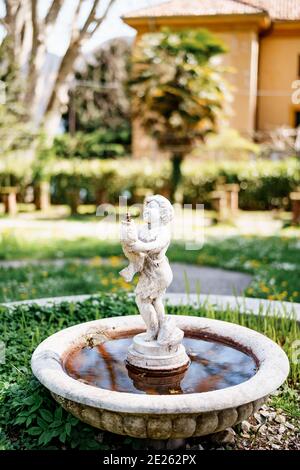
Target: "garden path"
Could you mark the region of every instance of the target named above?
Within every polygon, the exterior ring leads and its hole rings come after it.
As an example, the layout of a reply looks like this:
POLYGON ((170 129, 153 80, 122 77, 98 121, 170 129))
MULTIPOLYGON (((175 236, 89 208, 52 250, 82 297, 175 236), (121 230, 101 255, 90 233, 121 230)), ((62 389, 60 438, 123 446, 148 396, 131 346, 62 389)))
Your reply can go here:
MULTIPOLYGON (((167 291, 171 293, 180 293, 185 292, 207 294, 232 295, 241 295, 251 282, 252 276, 248 274, 216 268, 201 266, 196 266, 188 264, 173 262, 171 265, 173 272, 173 281, 167 291)), ((49 264, 53 266, 62 266, 67 262, 73 261, 77 263, 89 264, 92 260, 79 258, 73 259, 68 259, 49 260, 22 260, 0 261, 0 268, 17 268, 24 267, 30 264, 33 265, 49 264)), ((106 265, 110 264, 110 259, 102 258, 101 264, 106 265)))
POLYGON ((170 263, 173 271, 173 281, 167 291, 171 293, 187 292, 194 293, 201 292, 201 294, 239 295, 241 295, 248 286, 252 279, 251 275, 234 271, 230 271, 222 269, 203 266, 196 266, 180 263, 170 263))

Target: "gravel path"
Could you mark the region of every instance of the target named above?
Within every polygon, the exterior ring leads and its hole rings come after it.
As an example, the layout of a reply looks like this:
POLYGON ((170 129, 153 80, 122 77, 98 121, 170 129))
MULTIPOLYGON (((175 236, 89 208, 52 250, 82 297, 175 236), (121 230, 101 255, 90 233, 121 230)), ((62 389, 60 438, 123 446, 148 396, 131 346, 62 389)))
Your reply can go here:
POLYGON ((233 271, 229 271, 218 268, 196 266, 180 263, 171 263, 174 278, 172 283, 167 292, 179 293, 178 292, 187 292, 186 284, 188 284, 189 293, 197 293, 197 284, 199 289, 202 294, 239 295, 243 293, 243 292, 251 282, 252 276, 247 274, 233 271))
MULTIPOLYGON (((197 266, 181 263, 171 263, 174 279, 167 291, 171 293, 181 293, 183 292, 209 294, 232 295, 241 295, 251 282, 252 276, 242 273, 215 268, 202 266, 197 266)), ((91 261, 88 259, 59 259, 57 260, 33 260, 29 261, 25 260, 0 261, 0 268, 17 268, 24 267, 30 264, 34 265, 49 264, 53 266, 62 267, 65 263, 74 261, 80 263, 87 264, 91 261)), ((103 265, 110 264, 109 259, 102 258, 103 265)))

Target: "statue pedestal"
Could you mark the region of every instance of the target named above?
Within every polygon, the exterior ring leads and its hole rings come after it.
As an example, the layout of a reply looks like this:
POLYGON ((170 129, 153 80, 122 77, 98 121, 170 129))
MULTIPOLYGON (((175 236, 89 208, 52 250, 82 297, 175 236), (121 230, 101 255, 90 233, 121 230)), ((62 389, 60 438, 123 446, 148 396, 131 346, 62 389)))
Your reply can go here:
POLYGON ((186 352, 184 347, 181 343, 183 335, 183 331, 181 336, 180 334, 177 339, 170 344, 161 345, 156 341, 145 341, 145 337, 146 333, 140 333, 133 338, 133 342, 130 346, 128 350, 127 360, 128 364, 141 369, 163 371, 180 369, 185 366, 188 367, 190 360, 186 352))

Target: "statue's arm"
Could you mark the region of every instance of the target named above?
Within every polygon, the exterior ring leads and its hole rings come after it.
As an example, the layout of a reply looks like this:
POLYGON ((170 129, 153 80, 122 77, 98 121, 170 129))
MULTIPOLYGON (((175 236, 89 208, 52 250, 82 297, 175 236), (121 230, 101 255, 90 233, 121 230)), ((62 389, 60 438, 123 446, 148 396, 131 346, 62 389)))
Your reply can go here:
POLYGON ((132 220, 129 221, 125 220, 126 221, 122 221, 121 226, 120 234, 120 238, 122 246, 130 246, 135 242, 138 240, 137 230, 134 221, 132 220))
POLYGON ((165 247, 169 242, 170 241, 168 236, 165 235, 160 237, 157 240, 149 242, 144 242, 140 240, 137 241, 131 245, 131 251, 138 253, 141 252, 146 252, 158 249, 161 249, 165 247))

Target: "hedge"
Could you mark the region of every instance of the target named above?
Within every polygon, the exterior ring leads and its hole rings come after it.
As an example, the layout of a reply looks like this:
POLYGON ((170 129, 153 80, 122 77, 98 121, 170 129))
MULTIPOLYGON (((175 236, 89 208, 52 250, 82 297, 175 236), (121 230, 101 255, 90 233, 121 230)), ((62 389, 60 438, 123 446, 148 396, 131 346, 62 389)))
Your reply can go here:
MULTIPOLYGON (((238 183, 240 187, 239 203, 241 209, 250 210, 265 210, 277 207, 286 209, 289 205, 289 193, 300 186, 300 163, 295 159, 288 159, 281 162, 274 162, 266 160, 259 160, 251 162, 204 162, 187 160, 183 165, 183 180, 182 185, 183 201, 190 204, 203 203, 209 208, 211 204, 211 198, 210 194, 219 184, 228 183, 238 183)), ((168 195, 171 168, 168 161, 156 162, 145 160, 123 160, 122 162, 114 160, 82 162, 83 161, 56 161, 51 171, 51 178, 54 203, 65 202, 68 188, 77 186, 78 190, 84 188, 86 193, 85 202, 109 202, 113 204, 118 203, 118 197, 126 191, 131 195, 130 203, 139 202, 141 188, 150 189, 154 192, 168 195)))
MULTIPOLYGON (((32 166, 26 169, 26 178, 23 178, 19 168, 10 166, 9 174, 13 176, 14 184, 18 184, 20 189, 36 180, 37 176, 50 179, 51 184, 52 202, 56 204, 68 203, 69 192, 80 192, 84 203, 106 202, 117 204, 119 195, 126 193, 130 195, 129 203, 138 202, 142 196, 141 189, 149 189, 156 193, 168 195, 171 167, 167 160, 159 161, 124 159, 120 160, 112 159, 103 160, 99 159, 61 159, 55 158, 42 165, 42 172, 32 166)), ((184 203, 204 203, 208 209, 210 205, 210 193, 221 183, 238 183, 240 187, 240 208, 247 210, 265 210, 277 207, 287 208, 289 204, 288 194, 300 185, 300 162, 294 157, 277 162, 259 159, 254 161, 226 161, 222 162, 194 160, 186 160, 183 164, 183 173, 182 190, 184 203)), ((3 185, 8 173, 8 168, 0 164, 0 181, 3 185)))
POLYGON ((206 205, 210 205, 210 198, 209 194, 218 184, 227 183, 238 183, 240 187, 239 200, 239 205, 241 209, 248 210, 266 210, 274 208, 287 208, 289 205, 289 193, 297 188, 300 184, 300 162, 295 158, 291 158, 276 162, 268 160, 259 159, 251 161, 244 161, 238 162, 234 161, 197 163, 189 161, 185 162, 183 170, 184 176, 184 202, 195 203, 200 201, 206 205))

